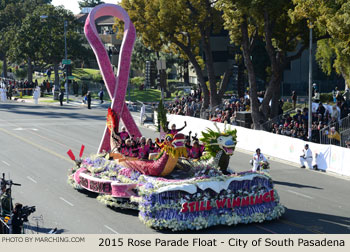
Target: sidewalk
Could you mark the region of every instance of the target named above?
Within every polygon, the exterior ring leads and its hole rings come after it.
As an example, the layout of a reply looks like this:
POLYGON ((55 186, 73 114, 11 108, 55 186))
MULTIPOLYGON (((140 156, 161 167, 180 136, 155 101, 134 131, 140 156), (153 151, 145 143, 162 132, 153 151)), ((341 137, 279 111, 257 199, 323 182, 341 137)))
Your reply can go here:
MULTIPOLYGON (((69 98, 69 103, 67 103, 66 97, 63 101, 63 106, 69 106, 86 107, 87 109, 87 104, 84 104, 82 100, 84 99, 80 96, 76 97, 74 95, 70 95, 69 98)), ((40 97, 38 100, 38 105, 55 106, 59 106, 60 108, 60 102, 57 100, 53 100, 53 98, 51 97, 40 97)), ((104 109, 109 107, 111 103, 110 101, 102 103, 101 105, 100 100, 94 99, 92 99, 91 103, 91 107, 94 108, 104 108, 104 109)), ((6 101, 9 102, 15 102, 24 103, 35 104, 35 103, 34 99, 30 98, 31 99, 26 99, 15 97, 10 101, 6 101), (15 101, 14 98, 18 98, 15 101)))
MULTIPOLYGON (((142 125, 140 125, 139 120, 139 114, 140 112, 138 107, 129 107, 129 109, 134 119, 138 126, 143 126, 143 127, 151 129, 155 131, 157 130, 157 127, 151 122, 146 122, 142 125)), ((72 95, 70 96, 69 97, 69 103, 67 103, 66 99, 64 99, 62 108, 63 107, 80 107, 88 109, 87 108, 87 104, 82 103, 82 97, 78 96, 78 98, 72 95)), ((55 99, 54 101, 52 97, 40 97, 38 100, 38 105, 36 106, 48 106, 61 107, 59 101, 55 99)), ((110 101, 106 101, 102 104, 101 105, 100 100, 94 99, 92 99, 91 106, 92 109, 97 109, 95 108, 106 110, 111 106, 111 102, 110 101)), ((10 101, 8 99, 6 103, 18 103, 34 105, 35 103, 33 98, 26 99, 15 97, 10 101), (18 98, 15 101, 14 98, 18 98)), ((1 105, 3 103, 1 102, 0 102, 1 105)))

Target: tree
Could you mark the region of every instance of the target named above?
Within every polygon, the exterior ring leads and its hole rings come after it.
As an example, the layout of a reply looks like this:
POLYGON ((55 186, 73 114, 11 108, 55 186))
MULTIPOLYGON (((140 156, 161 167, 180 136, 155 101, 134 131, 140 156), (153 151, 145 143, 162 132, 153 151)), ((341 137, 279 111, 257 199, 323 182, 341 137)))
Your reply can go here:
POLYGON ((164 107, 162 100, 160 100, 158 106, 157 113, 158 111, 158 125, 157 125, 159 133, 161 130, 159 129, 163 129, 164 132, 166 132, 168 128, 168 123, 166 113, 167 113, 165 108, 164 107))
POLYGON ((232 74, 233 69, 229 68, 224 75, 218 88, 215 74, 214 63, 211 48, 211 42, 210 38, 212 34, 220 32, 223 28, 222 24, 221 13, 213 7, 212 1, 208 0, 174 0, 176 1, 160 0, 151 1, 143 0, 122 0, 121 5, 128 13, 142 39, 146 46, 150 46, 154 51, 171 50, 176 54, 180 52, 183 58, 191 62, 195 70, 204 98, 203 109, 208 108, 209 104, 213 107, 221 103, 222 97, 226 90, 229 79, 232 74), (203 72, 204 68, 207 73, 210 91, 206 85, 206 80, 203 72))
POLYGON ((132 54, 132 62, 131 67, 132 71, 136 71, 143 72, 145 68, 146 64, 146 61, 154 61, 157 59, 156 52, 155 52, 151 49, 145 46, 142 41, 138 36, 135 41, 135 42, 132 54))
POLYGON ((132 58, 131 71, 138 72, 144 72, 146 65, 146 61, 150 61, 155 63, 158 58, 162 58, 166 60, 167 70, 171 71, 172 66, 175 64, 179 65, 183 65, 185 61, 181 58, 179 54, 174 56, 173 52, 162 52, 158 53, 153 50, 149 47, 145 46, 141 38, 137 37, 135 41, 135 42, 132 54, 132 58))
POLYGON ((47 64, 54 65, 55 79, 55 83, 56 87, 59 86, 59 79, 58 70, 59 64, 65 56, 64 29, 64 24, 67 20, 67 50, 69 59, 83 57, 82 54, 85 54, 86 50, 82 45, 83 43, 83 39, 76 31, 79 25, 74 16, 73 13, 65 9, 61 6, 55 7, 51 5, 43 5, 37 7, 34 11, 26 16, 22 25, 17 31, 14 37, 16 42, 12 44, 11 51, 12 58, 18 60, 28 60, 31 67, 31 62, 34 61, 38 64, 47 64), (46 18, 41 17, 46 16, 46 18))
POLYGON ((79 7, 82 11, 82 8, 89 7, 94 7, 101 4, 104 4, 104 2, 100 0, 84 0, 82 1, 78 1, 79 7))
POLYGON ((342 75, 346 83, 347 87, 350 87, 350 27, 349 19, 350 7, 350 2, 345 0, 319 0, 315 1, 305 0, 294 0, 296 7, 292 14, 295 19, 309 19, 313 22, 315 30, 324 35, 329 35, 329 38, 317 42, 317 47, 316 58, 321 68, 326 74, 330 75, 334 67, 337 73, 342 75))
MULTIPOLYGON (((293 12, 295 6, 292 1, 268 0, 254 1, 256 0, 218 0, 217 8, 223 11, 223 17, 225 21, 225 28, 229 31, 231 39, 234 43, 241 45, 243 53, 244 62, 247 69, 250 89, 250 93, 253 123, 255 128, 259 129, 261 124, 268 119, 278 115, 278 102, 280 98, 280 88, 284 69, 288 63, 300 57, 302 53, 308 46, 309 37, 308 32, 307 20, 303 19, 292 19, 289 13, 293 12), (257 40, 264 40, 265 49, 269 58, 269 82, 265 93, 263 102, 260 104, 257 98, 256 74, 251 57, 257 40), (288 56, 286 53, 296 51, 294 55, 288 56), (271 108, 269 105, 271 100, 271 108)), ((316 41, 322 38, 321 33, 315 36, 316 41)))
POLYGON ((19 28, 22 24, 23 20, 28 13, 30 13, 38 6, 51 3, 51 0, 7 0, 5 1, 0 1, 0 57, 4 62, 3 67, 3 71, 6 76, 7 69, 7 62, 8 52, 11 46, 11 44, 15 43, 14 38, 15 33, 19 28))

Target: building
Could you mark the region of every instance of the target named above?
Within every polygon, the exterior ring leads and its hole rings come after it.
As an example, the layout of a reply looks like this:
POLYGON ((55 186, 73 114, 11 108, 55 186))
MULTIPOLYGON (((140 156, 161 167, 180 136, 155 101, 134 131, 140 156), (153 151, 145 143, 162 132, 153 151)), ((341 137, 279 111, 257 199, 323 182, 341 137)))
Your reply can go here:
MULTIPOLYGON (((230 39, 227 31, 223 30, 220 34, 213 34, 210 39, 213 59, 214 63, 214 70, 216 78, 219 82, 221 77, 229 67, 233 67, 235 71, 231 79, 229 84, 228 89, 229 90, 237 89, 237 67, 234 60, 235 54, 234 50, 230 42, 230 39)), ((192 65, 189 63, 189 80, 190 84, 198 84, 197 76, 192 65)), ((206 69, 203 72, 207 81, 208 78, 206 69)))
MULTIPOLYGON (((306 96, 308 92, 309 64, 309 51, 308 49, 303 52, 301 57, 291 62, 286 68, 283 73, 283 78, 281 88, 281 96, 290 96, 292 91, 295 90, 299 96, 306 96)), ((237 67, 234 60, 235 51, 234 47, 230 44, 230 39, 227 33, 223 32, 220 34, 211 36, 211 42, 216 78, 219 80, 226 70, 228 66, 233 65, 235 70, 228 87, 228 90, 233 90, 237 91, 237 80, 238 74, 237 67)), ((315 59, 315 49, 318 45, 314 44, 312 70, 313 78, 312 82, 317 84, 318 90, 323 93, 332 91, 336 86, 342 91, 345 87, 345 82, 343 78, 335 73, 333 73, 330 77, 323 73, 315 59)), ((189 82, 192 84, 198 84, 197 77, 193 67, 190 64, 189 71, 189 82)), ((264 90, 266 85, 269 85, 267 81, 257 78, 258 90, 264 90)), ((288 53, 288 55, 293 55, 300 49, 298 48, 293 52, 288 53)), ((245 76, 245 86, 248 86, 248 81, 245 76)), ((206 79, 206 71, 204 71, 206 79)))
MULTIPOLYGON (((309 51, 307 48, 302 54, 300 58, 293 61, 288 65, 284 71, 283 76, 283 84, 281 88, 281 92, 282 96, 290 96, 294 89, 299 96, 308 96, 309 78, 309 51)), ((322 93, 331 92, 336 86, 342 91, 345 87, 345 83, 344 79, 340 76, 337 75, 333 72, 330 77, 323 73, 315 59, 315 54, 317 46, 316 44, 313 45, 312 66, 312 83, 316 83, 318 91, 322 93)), ((288 54, 294 55, 299 48, 294 52, 288 54)))

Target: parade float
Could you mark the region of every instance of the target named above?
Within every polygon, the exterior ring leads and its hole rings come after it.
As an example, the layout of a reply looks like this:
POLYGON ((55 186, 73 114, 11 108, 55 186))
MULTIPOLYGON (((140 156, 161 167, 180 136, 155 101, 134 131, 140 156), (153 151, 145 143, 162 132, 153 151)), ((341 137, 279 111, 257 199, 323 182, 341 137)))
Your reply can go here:
POLYGON ((104 4, 94 8, 88 16, 85 26, 85 34, 96 55, 105 84, 112 101, 111 107, 108 111, 106 128, 97 154, 82 158, 84 148, 83 147, 77 160, 70 149, 68 155, 77 163, 69 172, 68 182, 77 190, 87 190, 98 194, 97 200, 115 209, 121 208, 138 210, 140 220, 148 226, 157 229, 184 230, 200 229, 218 225, 235 225, 241 223, 248 223, 261 222, 278 218, 285 212, 284 208, 280 203, 279 198, 269 174, 264 172, 254 172, 230 173, 227 169, 230 157, 233 153, 236 143, 236 130, 226 129, 220 132, 219 128, 206 130, 200 139, 205 146, 205 155, 198 160, 187 159, 187 152, 184 144, 185 136, 179 133, 175 135, 166 135, 164 141, 156 141, 161 151, 147 160, 127 157, 117 152, 112 151, 111 140, 119 128, 119 120, 123 122, 129 133, 137 137, 141 134, 125 104, 125 96, 129 72, 131 54, 136 34, 135 29, 126 12, 120 6, 109 4, 104 4), (124 21, 124 34, 119 61, 118 75, 114 76, 106 51, 97 33, 94 20, 105 15, 114 16, 124 21))

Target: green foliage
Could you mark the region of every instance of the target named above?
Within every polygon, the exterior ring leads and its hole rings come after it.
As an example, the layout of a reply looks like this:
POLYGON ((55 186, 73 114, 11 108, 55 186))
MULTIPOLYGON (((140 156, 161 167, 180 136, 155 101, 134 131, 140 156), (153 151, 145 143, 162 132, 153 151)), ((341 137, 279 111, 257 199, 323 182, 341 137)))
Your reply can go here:
POLYGON ((296 5, 295 9, 292 15, 294 19, 307 19, 313 22, 314 31, 315 30, 325 36, 325 40, 319 41, 316 56, 316 58, 321 68, 326 74, 330 75, 333 69, 335 69, 337 73, 342 75, 349 87, 350 83, 350 21, 349 23, 350 17, 349 15, 350 11, 350 2, 345 0, 292 0, 296 5))
MULTIPOLYGON (((302 18, 296 19, 292 14, 295 7, 293 1, 269 0, 217 0, 216 7, 223 12, 224 26, 229 32, 231 40, 234 44, 242 47, 244 61, 248 74, 249 86, 251 93, 251 99, 252 117, 255 127, 258 128, 262 121, 267 120, 269 116, 276 116, 278 111, 278 96, 284 69, 290 62, 301 57, 302 53, 308 46, 308 31, 306 19, 302 18), (262 104, 257 103, 257 82, 258 78, 269 81, 262 104), (272 100, 272 109, 270 110, 268 105, 272 100), (262 41, 263 45, 256 43, 262 41), (261 65, 258 68, 254 64, 261 65), (256 52, 260 55, 256 57, 256 52), (260 61, 263 57, 265 60, 260 61), (296 52, 291 54, 288 52, 296 52)), ((322 34, 318 33, 314 33, 316 42, 322 34)))
POLYGON ((16 33, 21 26, 26 15, 30 14, 39 6, 46 5, 52 1, 50 0, 1 0, 0 3, 0 58, 4 59, 9 56, 9 50, 12 44, 18 42, 14 38, 16 33))
POLYGON ((15 42, 10 45, 9 54, 11 60, 17 62, 26 62, 28 58, 37 65, 50 65, 59 64, 64 57, 65 48, 64 47, 64 22, 67 21, 67 44, 68 58, 73 59, 83 59, 89 54, 86 48, 82 46, 83 42, 83 38, 76 32, 80 24, 78 24, 74 16, 70 11, 66 10, 62 7, 55 7, 51 5, 39 5, 30 13, 29 13, 24 17, 23 22, 18 28, 13 35, 13 39, 15 42))
POLYGON ((79 7, 81 9, 85 7, 94 7, 100 4, 103 4, 104 2, 100 0, 85 0, 81 1, 78 1, 79 7))
POLYGON ((282 108, 284 112, 289 110, 293 108, 293 104, 290 102, 284 102, 283 107, 282 108))
POLYGON ((178 96, 181 97, 185 95, 186 95, 185 91, 183 90, 176 90, 173 92, 174 96, 178 96))
MULTIPOLYGON (((202 43, 202 49, 206 49, 210 48, 210 36, 222 30, 222 23, 221 12, 215 9, 211 0, 175 0, 171 1, 167 0, 158 0, 154 1, 142 0, 122 0, 121 5, 128 13, 144 43, 146 47, 148 47, 157 52, 171 52, 175 55, 181 55, 182 59, 189 60, 193 65, 198 77, 200 85, 202 86, 205 104, 206 107, 209 100, 209 92, 204 82, 203 69, 210 75, 211 93, 213 97, 212 101, 216 103, 218 94, 215 79, 215 71, 210 51, 205 57, 204 53, 200 53, 200 46, 202 43)), ((120 33, 123 31, 120 21, 117 29, 120 33)))
POLYGON ((154 51, 150 48, 144 45, 143 40, 139 37, 137 37, 135 42, 134 47, 132 54, 132 62, 131 67, 132 71, 135 71, 144 72, 146 64, 146 61, 156 61, 157 56, 156 55, 155 51, 154 51))
POLYGON ((317 42, 316 59, 323 72, 327 74, 327 75, 331 75, 333 68, 333 64, 335 57, 335 51, 332 45, 330 40, 322 40, 317 42))
POLYGON ((130 81, 132 85, 138 88, 140 86, 144 83, 145 78, 143 77, 134 77, 133 79, 132 77, 130 81))
POLYGON ((180 97, 185 95, 185 92, 183 90, 179 90, 178 92, 178 96, 180 96, 180 97))
POLYGON ((320 101, 324 103, 332 103, 333 101, 333 94, 331 93, 321 93, 320 96, 320 101))
POLYGON ((16 69, 14 73, 15 73, 16 78, 21 79, 25 79, 27 75, 27 67, 23 68, 18 68, 17 71, 16 69))
POLYGON ((168 126, 167 116, 166 115, 166 111, 163 104, 162 100, 161 99, 158 105, 158 131, 160 131, 160 125, 164 131, 166 131, 168 126))
MULTIPOLYGON (((126 99, 132 101, 137 102, 135 101, 148 102, 157 102, 161 96, 161 91, 157 89, 153 89, 141 90, 134 88, 129 91, 128 91, 126 95, 126 99)), ((169 98, 165 98, 165 100, 173 100, 174 98, 174 96, 173 96, 169 98)))
POLYGON ((102 81, 102 76, 99 72, 98 74, 92 75, 92 79, 94 82, 98 82, 102 81))

